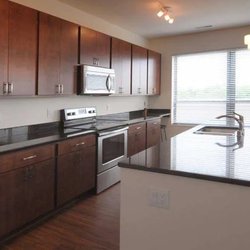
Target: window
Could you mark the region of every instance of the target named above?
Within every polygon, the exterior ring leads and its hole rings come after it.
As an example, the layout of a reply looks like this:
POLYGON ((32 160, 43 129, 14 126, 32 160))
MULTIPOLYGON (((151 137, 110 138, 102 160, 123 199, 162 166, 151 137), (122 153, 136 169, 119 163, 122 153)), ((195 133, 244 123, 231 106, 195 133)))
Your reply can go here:
POLYGON ((172 58, 173 72, 172 76, 173 96, 172 111, 173 109, 173 123, 198 124, 203 123, 220 115, 225 114, 231 114, 234 112, 244 115, 246 123, 250 123, 250 74, 249 70, 250 60, 250 51, 246 50, 232 50, 228 51, 210 52, 175 56, 172 58))

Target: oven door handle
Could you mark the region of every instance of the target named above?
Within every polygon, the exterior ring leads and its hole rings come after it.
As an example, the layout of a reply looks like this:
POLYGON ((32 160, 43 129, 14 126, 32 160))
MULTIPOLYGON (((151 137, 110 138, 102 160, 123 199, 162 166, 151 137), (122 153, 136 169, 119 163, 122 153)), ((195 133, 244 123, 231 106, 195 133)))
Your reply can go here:
POLYGON ((120 129, 114 130, 113 130, 105 132, 99 132, 98 135, 101 136, 110 135, 116 133, 122 132, 126 130, 128 130, 128 126, 120 129))

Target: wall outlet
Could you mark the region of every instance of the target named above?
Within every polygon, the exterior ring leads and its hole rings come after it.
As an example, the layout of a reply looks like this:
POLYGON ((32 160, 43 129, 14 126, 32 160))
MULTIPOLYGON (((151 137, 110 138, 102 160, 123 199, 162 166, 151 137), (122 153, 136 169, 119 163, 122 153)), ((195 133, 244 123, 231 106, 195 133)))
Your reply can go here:
POLYGON ((148 202, 149 206, 160 208, 169 209, 169 191, 167 190, 163 190, 154 188, 150 188, 148 196, 148 202))

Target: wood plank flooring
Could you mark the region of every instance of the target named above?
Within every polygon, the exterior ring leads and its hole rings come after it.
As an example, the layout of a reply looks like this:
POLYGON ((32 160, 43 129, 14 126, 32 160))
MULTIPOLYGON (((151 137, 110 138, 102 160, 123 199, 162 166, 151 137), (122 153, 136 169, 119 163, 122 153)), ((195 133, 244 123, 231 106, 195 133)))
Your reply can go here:
POLYGON ((120 185, 118 184, 110 188, 104 192, 98 195, 90 197, 80 202, 45 222, 41 225, 34 229, 6 244, 2 249, 9 250, 119 250, 119 225, 120 203, 120 185))

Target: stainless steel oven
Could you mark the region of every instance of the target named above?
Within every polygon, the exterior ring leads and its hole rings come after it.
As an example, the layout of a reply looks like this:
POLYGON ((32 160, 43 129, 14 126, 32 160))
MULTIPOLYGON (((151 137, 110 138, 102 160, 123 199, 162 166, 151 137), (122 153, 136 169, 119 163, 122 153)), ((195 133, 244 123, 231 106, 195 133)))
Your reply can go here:
POLYGON ((122 127, 124 128, 119 128, 108 130, 100 131, 98 134, 98 160, 97 189, 97 193, 99 193, 110 186, 120 181, 120 170, 118 166, 118 163, 126 159, 127 159, 127 133, 128 127, 122 127))

